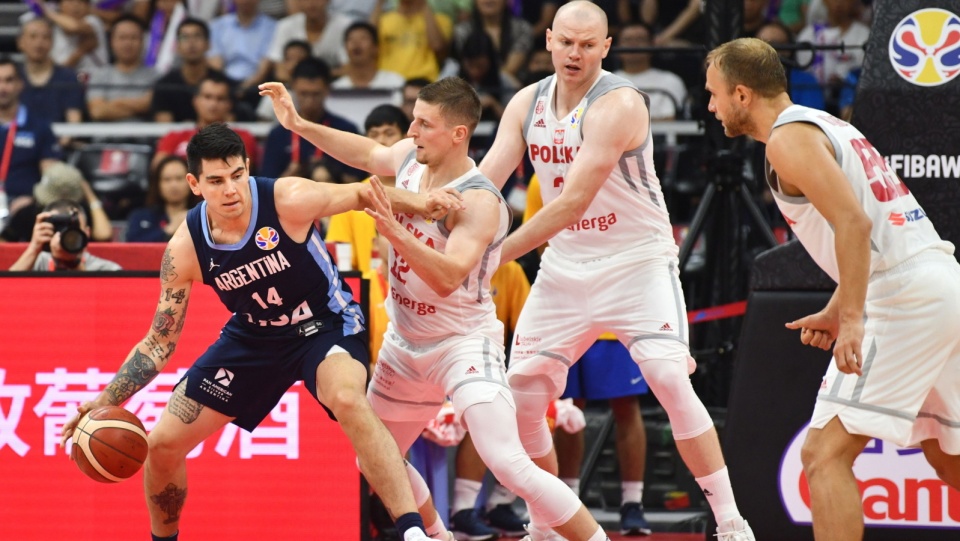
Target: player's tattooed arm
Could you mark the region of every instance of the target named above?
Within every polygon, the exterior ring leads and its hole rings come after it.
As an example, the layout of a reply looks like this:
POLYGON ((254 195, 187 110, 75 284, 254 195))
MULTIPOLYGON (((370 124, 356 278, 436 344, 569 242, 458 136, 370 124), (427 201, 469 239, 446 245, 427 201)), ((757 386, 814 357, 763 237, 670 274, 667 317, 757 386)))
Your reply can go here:
POLYGON ((117 405, 121 404, 155 378, 159 372, 150 356, 143 354, 139 349, 135 349, 130 357, 121 367, 110 383, 104 390, 111 403, 117 405))
POLYGON ((168 246, 163 253, 160 271, 160 278, 162 283, 168 283, 176 280, 178 276, 173 264, 173 258, 170 247, 168 246))

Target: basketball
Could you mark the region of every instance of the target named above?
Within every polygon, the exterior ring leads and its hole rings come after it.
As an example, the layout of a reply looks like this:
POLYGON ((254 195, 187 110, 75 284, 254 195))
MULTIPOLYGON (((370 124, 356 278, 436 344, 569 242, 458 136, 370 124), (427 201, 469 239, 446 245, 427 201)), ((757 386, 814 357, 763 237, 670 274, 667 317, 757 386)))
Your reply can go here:
POLYGON ((91 411, 82 417, 73 433, 71 456, 82 472, 95 481, 107 483, 119 482, 132 476, 141 468, 147 456, 148 448, 146 432, 140 420, 133 414, 121 407, 115 406, 104 406, 91 411))

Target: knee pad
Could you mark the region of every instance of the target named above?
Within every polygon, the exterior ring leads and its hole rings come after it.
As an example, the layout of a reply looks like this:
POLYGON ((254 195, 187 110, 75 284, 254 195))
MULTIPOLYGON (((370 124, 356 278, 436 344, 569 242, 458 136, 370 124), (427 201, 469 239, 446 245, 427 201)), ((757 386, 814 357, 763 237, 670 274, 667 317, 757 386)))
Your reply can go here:
POLYGON ((641 371, 649 386, 668 415, 675 440, 693 439, 714 427, 713 421, 702 402, 693 389, 688 375, 685 361, 669 359, 653 359, 643 361, 640 365, 641 371))
POLYGON ((516 414, 519 434, 524 449, 531 458, 538 458, 549 454, 553 445, 552 437, 546 421, 546 413, 552 398, 551 390, 553 386, 548 377, 513 376, 510 380, 511 388, 517 410, 516 414))

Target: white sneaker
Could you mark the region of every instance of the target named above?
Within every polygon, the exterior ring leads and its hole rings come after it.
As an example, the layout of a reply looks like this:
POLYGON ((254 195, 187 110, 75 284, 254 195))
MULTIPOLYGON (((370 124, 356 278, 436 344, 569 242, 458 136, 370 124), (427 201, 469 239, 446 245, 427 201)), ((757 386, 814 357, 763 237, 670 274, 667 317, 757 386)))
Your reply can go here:
POLYGON ((432 541, 430 537, 428 537, 424 531, 418 528, 411 528, 405 532, 403 537, 404 541, 432 541))
POLYGON ((566 541, 564 538, 552 530, 548 529, 546 531, 538 529, 532 523, 526 525, 525 528, 528 532, 527 536, 523 537, 520 541, 566 541))
POLYGON ((756 541, 752 530, 745 519, 741 517, 736 518, 725 521, 717 527, 717 541, 756 541))

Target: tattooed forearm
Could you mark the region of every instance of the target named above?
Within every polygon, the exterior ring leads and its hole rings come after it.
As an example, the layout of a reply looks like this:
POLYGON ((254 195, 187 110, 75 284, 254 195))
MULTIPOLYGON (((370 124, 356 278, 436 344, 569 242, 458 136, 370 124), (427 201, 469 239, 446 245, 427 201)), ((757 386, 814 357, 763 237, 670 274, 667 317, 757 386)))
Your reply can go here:
POLYGON ((161 492, 149 496, 150 501, 160 509, 166 516, 164 520, 164 524, 178 523, 187 494, 186 487, 181 488, 170 482, 161 492))
POLYGON ((176 328, 178 319, 182 319, 182 314, 179 314, 170 307, 162 309, 158 309, 155 314, 152 326, 152 330, 158 335, 165 338, 168 337, 171 331, 176 328))
POLYGON ((179 314, 177 314, 176 318, 176 326, 174 332, 179 334, 182 330, 184 325, 186 313, 187 306, 187 302, 184 301, 183 307, 179 314))
POLYGON ((168 410, 186 424, 190 424, 198 418, 204 406, 189 398, 185 394, 185 389, 188 379, 184 379, 175 389, 168 403, 168 410))
POLYGON ((123 364, 111 382, 104 391, 110 398, 112 403, 119 405, 154 379, 158 373, 155 362, 147 355, 136 349, 132 357, 123 364))
POLYGON ((160 278, 162 282, 170 282, 174 280, 178 277, 173 265, 173 258, 170 250, 168 247, 163 253, 160 271, 160 278))

